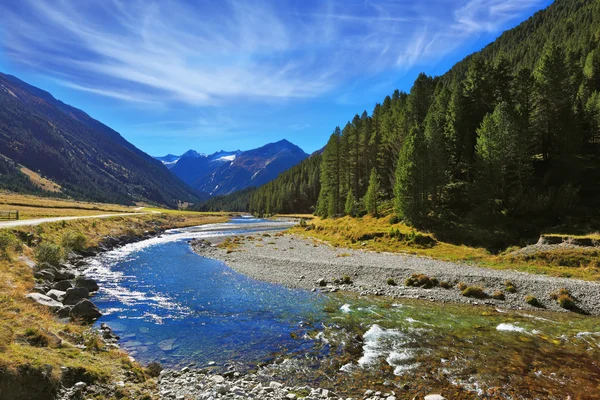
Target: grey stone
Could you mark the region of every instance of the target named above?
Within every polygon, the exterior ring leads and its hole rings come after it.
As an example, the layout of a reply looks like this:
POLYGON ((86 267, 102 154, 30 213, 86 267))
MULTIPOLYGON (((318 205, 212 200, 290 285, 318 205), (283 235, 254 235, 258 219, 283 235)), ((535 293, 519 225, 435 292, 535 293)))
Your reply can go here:
POLYGON ((62 280, 64 281, 60 281, 53 284, 52 288, 56 290, 65 291, 73 287, 72 283, 71 282, 67 280, 62 280))
POLYGON ((75 287, 81 287, 85 288, 90 292, 95 292, 99 290, 99 286, 95 280, 90 278, 78 277, 75 281, 75 287))
POLYGON ((424 397, 424 400, 447 400, 444 397, 438 394, 431 394, 424 397))
POLYGON ((66 291, 66 295, 64 296, 63 303, 66 305, 74 305, 80 302, 80 301, 89 297, 89 293, 88 289, 81 287, 76 288, 71 288, 66 291))
POLYGON ((62 302, 67 292, 54 289, 52 289, 46 293, 47 296, 57 301, 62 302))
POLYGON ((80 318, 86 320, 94 320, 102 316, 102 314, 94 304, 90 301, 86 299, 83 299, 75 305, 71 311, 71 318, 80 318))
POLYGON ((26 297, 35 301, 39 304, 46 306, 54 310, 57 310, 63 307, 63 304, 50 297, 47 296, 39 293, 30 293, 26 295, 26 297))

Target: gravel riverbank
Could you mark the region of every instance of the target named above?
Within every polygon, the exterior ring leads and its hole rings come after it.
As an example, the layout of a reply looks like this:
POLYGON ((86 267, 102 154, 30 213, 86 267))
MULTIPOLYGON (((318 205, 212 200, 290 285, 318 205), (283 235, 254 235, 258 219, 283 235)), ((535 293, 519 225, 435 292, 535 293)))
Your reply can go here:
POLYGON ((256 233, 244 237, 230 249, 214 246, 223 239, 200 240, 192 242, 192 248, 201 255, 223 261, 234 270, 256 279, 285 285, 289 287, 325 291, 351 291, 366 295, 382 295, 397 298, 421 298, 433 301, 491 305, 511 309, 545 309, 555 311, 567 311, 549 296, 563 287, 567 289, 574 300, 579 312, 600 316, 600 284, 567 278, 558 278, 506 270, 497 270, 437 260, 424 257, 391 253, 380 253, 334 247, 290 234, 256 233), (428 289, 404 286, 405 279, 414 274, 423 274, 451 284, 452 288, 446 289, 438 286, 428 289), (463 296, 457 286, 461 281, 470 286, 481 286, 489 296, 500 290, 504 296, 504 301, 490 297, 478 299, 463 296), (537 307, 527 304, 525 296, 534 296, 540 303, 537 307), (506 290, 506 281, 511 281, 515 290, 513 294, 506 290), (345 285, 341 279, 346 275, 353 282, 345 285), (396 282, 396 286, 386 284, 390 277, 396 282))

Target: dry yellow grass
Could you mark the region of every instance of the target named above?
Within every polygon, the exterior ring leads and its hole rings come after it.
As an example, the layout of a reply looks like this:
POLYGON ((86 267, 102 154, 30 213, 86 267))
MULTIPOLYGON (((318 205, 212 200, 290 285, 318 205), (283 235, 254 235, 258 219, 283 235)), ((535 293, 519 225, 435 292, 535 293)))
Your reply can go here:
MULTIPOLYGON (((554 276, 569 277, 587 280, 600 281, 600 251, 594 248, 586 249, 555 250, 528 257, 515 257, 508 254, 493 254, 485 249, 459 245, 438 241, 433 234, 420 232, 402 223, 390 224, 388 218, 375 218, 367 216, 362 218, 312 219, 307 228, 299 227, 292 228, 291 232, 323 241, 334 246, 382 252, 398 252, 430 257, 442 260, 462 262, 495 269, 513 269, 525 272, 554 276)), ((598 234, 587 235, 595 239, 598 234)))
POLYGON ((48 179, 44 178, 37 173, 25 167, 21 167, 21 172, 28 176, 32 183, 33 183, 37 186, 44 191, 57 193, 62 191, 61 186, 48 179))
POLYGON ((20 219, 29 219, 49 217, 70 216, 78 216, 113 213, 124 212, 136 212, 139 208, 113 204, 84 202, 65 199, 18 194, 4 191, 0 191, 0 210, 18 210, 20 214, 20 219))

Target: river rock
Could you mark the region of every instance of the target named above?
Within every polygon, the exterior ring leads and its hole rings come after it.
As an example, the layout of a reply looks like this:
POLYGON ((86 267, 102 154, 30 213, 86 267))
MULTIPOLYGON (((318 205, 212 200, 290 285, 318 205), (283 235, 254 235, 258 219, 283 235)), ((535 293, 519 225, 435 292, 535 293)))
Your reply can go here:
POLYGON ((78 287, 85 288, 90 292, 95 292, 99 290, 99 286, 95 280, 90 278, 78 277, 75 281, 75 287, 78 287))
POLYGON ((39 304, 46 306, 54 310, 57 310, 63 307, 62 303, 59 302, 54 299, 43 294, 37 293, 30 293, 25 296, 35 301, 39 304))
POLYGON ((57 310, 56 311, 56 315, 60 318, 68 318, 70 315, 73 308, 73 306, 63 306, 63 307, 57 310))
POLYGON ((47 296, 57 301, 62 302, 67 292, 54 289, 52 289, 46 293, 46 297, 47 296))
POLYGON ((64 296, 63 303, 66 305, 75 305, 80 302, 80 301, 89 297, 89 290, 85 288, 81 287, 77 287, 75 288, 71 288, 66 291, 66 295, 64 296))
POLYGON ((67 280, 62 280, 64 281, 60 281, 53 284, 52 289, 63 291, 65 291, 65 292, 69 289, 73 287, 72 283, 71 282, 67 280))
POLYGON ((34 273, 34 278, 49 281, 54 281, 55 277, 55 276, 52 270, 47 269, 43 269, 38 271, 34 273))
POLYGON ((71 311, 70 316, 73 318, 78 318, 86 320, 94 320, 102 316, 102 314, 95 305, 95 304, 90 301, 86 299, 83 299, 76 304, 71 311))
POLYGON ((438 394, 432 394, 424 397, 424 400, 447 400, 444 397, 438 394))

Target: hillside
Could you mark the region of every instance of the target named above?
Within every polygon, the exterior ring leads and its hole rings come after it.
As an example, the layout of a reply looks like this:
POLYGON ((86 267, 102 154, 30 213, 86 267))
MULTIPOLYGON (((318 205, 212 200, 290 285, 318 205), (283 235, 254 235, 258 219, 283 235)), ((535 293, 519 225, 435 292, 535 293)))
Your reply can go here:
MULTIPOLYGON (((594 223, 589 218, 599 206, 600 192, 600 48, 600 2, 589 0, 558 0, 550 6, 515 28, 506 32, 480 52, 468 56, 442 77, 419 75, 409 93, 396 91, 375 107, 371 114, 357 115, 341 129, 336 128, 323 152, 321 165, 309 167, 309 160, 299 165, 312 175, 320 168, 320 195, 313 205, 319 215, 326 217, 385 213, 391 212, 412 225, 436 230, 467 225, 481 227, 507 237, 531 234, 546 226, 594 223)), ((296 208, 290 201, 289 187, 299 188, 305 182, 300 175, 290 181, 288 174, 260 188, 250 199, 249 210, 255 213, 299 212, 307 210, 304 206, 296 208)), ((314 180, 309 186, 303 185, 302 193, 293 195, 310 198, 318 186, 314 180)), ((479 234, 473 240, 485 240, 479 234)))
POLYGON ((137 201, 144 201, 175 207, 179 201, 197 202, 200 195, 170 173, 163 165, 128 142, 118 133, 80 110, 63 103, 48 93, 11 76, 0 73, 0 153, 9 159, 2 162, 15 178, 1 181, 3 189, 35 191, 17 171, 19 164, 51 181, 61 188, 62 195, 84 200, 130 204, 137 201))
POLYGON ((170 155, 163 157, 156 157, 169 167, 173 173, 198 191, 215 196, 226 195, 250 187, 262 185, 274 179, 281 173, 287 170, 305 159, 308 155, 297 146, 286 140, 282 140, 275 143, 270 143, 259 148, 246 151, 220 151, 210 155, 201 154, 191 150, 179 157, 170 155))

